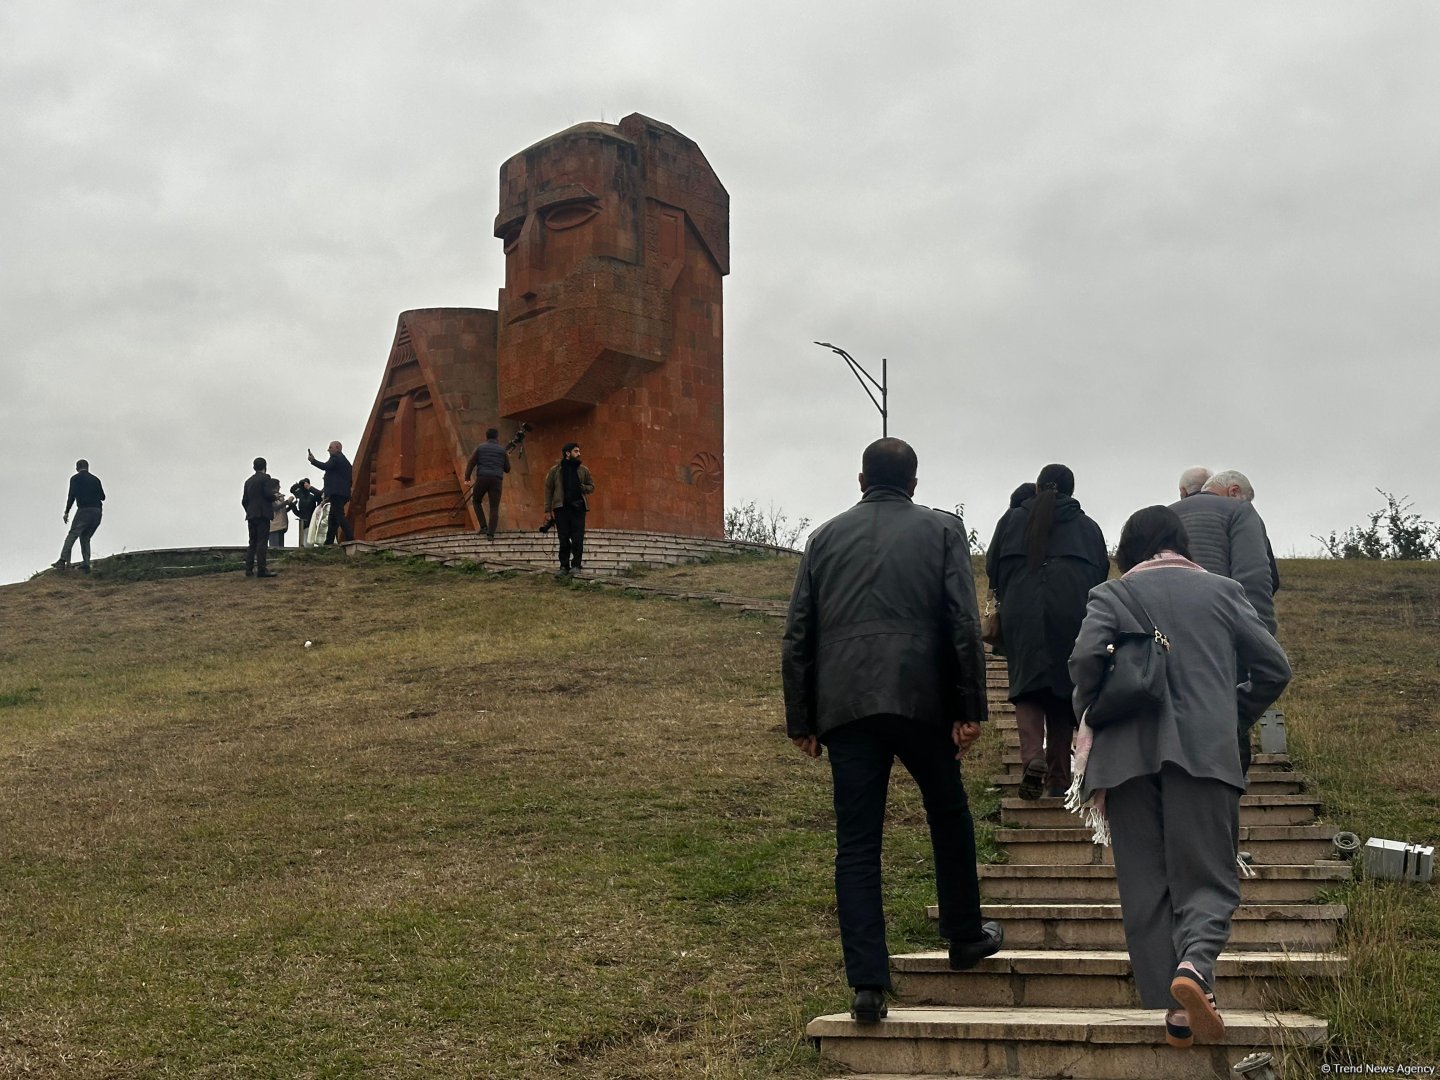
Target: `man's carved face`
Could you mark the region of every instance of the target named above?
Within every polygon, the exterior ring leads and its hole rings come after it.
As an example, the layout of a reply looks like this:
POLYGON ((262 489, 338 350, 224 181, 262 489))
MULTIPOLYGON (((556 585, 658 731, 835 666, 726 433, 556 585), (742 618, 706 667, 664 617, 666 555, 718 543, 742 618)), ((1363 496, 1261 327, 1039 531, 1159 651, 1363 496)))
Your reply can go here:
POLYGON ((582 124, 508 160, 501 170, 501 210, 494 225, 506 254, 506 282, 499 307, 499 356, 503 415, 516 415, 591 405, 635 376, 635 365, 654 366, 665 357, 672 319, 668 281, 662 267, 667 216, 676 236, 670 239, 678 262, 683 253, 684 213, 647 201, 637 146, 613 129, 582 124))

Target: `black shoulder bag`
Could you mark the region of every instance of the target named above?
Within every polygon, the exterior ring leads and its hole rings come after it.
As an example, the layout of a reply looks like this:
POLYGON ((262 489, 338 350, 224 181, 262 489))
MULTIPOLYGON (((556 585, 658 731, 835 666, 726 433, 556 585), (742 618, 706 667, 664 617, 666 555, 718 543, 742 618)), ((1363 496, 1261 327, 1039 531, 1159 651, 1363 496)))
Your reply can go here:
POLYGON ((1123 605, 1148 632, 1118 631, 1114 641, 1107 648, 1108 655, 1102 674, 1097 696, 1086 712, 1086 722, 1095 731, 1129 718, 1150 722, 1157 721, 1167 695, 1166 664, 1170 643, 1123 581, 1116 581, 1117 594, 1123 605))

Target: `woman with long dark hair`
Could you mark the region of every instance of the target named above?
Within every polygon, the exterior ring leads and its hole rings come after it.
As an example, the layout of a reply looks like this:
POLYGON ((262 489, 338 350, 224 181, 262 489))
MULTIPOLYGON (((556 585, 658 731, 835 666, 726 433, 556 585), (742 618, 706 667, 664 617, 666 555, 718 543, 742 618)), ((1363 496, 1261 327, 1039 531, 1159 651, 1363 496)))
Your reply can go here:
POLYGON ((1074 499, 1074 474, 1063 464, 1049 464, 1040 471, 1033 495, 1008 510, 997 525, 986 559, 987 577, 1000 605, 1001 627, 1009 678, 1009 698, 1015 705, 1023 766, 1019 795, 1026 799, 1062 796, 1071 784, 1071 746, 1076 720, 1071 704, 1073 686, 1066 666, 1083 618, 1088 590, 1108 578, 1109 560, 1102 531, 1074 499))
POLYGON ((1102 677, 1119 631, 1146 634, 1158 628, 1168 641, 1165 669, 1167 692, 1157 717, 1118 718, 1094 733, 1082 722, 1076 764, 1078 776, 1069 801, 1112 845, 1128 952, 1143 1007, 1166 1009, 1166 1042, 1179 1047, 1220 1040, 1225 1028, 1211 987, 1215 960, 1229 940, 1232 914, 1241 900, 1235 849, 1241 797, 1246 787, 1235 732, 1247 729, 1281 693, 1291 677, 1287 658, 1236 581, 1207 572, 1191 560, 1184 526, 1173 510, 1157 505, 1135 512, 1123 528, 1116 559, 1124 575, 1093 590, 1069 666, 1075 685, 1074 709, 1083 716, 1100 694, 1102 677))

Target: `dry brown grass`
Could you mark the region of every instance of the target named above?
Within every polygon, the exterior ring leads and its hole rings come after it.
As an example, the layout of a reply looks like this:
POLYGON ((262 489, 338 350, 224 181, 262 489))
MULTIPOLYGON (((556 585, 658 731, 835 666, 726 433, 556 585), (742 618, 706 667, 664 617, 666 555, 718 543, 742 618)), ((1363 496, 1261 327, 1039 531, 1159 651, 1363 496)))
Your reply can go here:
MULTIPOLYGON (((228 575, 122 584, 49 575, 0 591, 6 683, 0 691, 0 810, 7 869, 0 881, 0 1076, 224 1076, 805 1077, 819 1074, 802 1025, 845 1001, 832 913, 828 775, 783 739, 777 677, 778 622, 577 586, 382 563, 341 564, 292 561, 269 583, 228 575)), ((933 939, 922 912, 930 896, 923 833, 898 828, 890 849, 897 946, 933 939)), ((897 783, 896 821, 918 820, 918 799, 897 783)))

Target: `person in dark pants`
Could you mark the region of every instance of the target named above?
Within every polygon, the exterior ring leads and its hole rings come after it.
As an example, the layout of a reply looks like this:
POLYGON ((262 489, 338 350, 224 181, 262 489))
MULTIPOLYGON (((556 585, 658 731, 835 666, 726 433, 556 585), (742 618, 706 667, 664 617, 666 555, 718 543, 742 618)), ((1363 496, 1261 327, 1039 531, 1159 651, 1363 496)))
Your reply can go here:
POLYGON ((1065 465, 1051 464, 1041 470, 1031 495, 1010 508, 998 523, 986 554, 986 573, 1000 606, 1010 699, 1015 705, 1023 771, 1018 793, 1021 798, 1062 797, 1072 784, 1071 749, 1077 720, 1073 712, 1067 663, 1082 621, 1089 590, 1107 579, 1110 561, 1102 531, 1074 499, 1075 476, 1065 465))
POLYGON ((269 570, 266 565, 268 540, 273 512, 274 492, 278 492, 278 483, 266 474, 267 462, 263 457, 256 457, 253 462, 254 474, 245 481, 242 493, 242 506, 245 510, 249 535, 245 563, 245 575, 263 578, 278 576, 269 570))
POLYGON ((581 570, 586 516, 588 509, 588 495, 594 492, 593 476, 581 462, 581 449, 577 443, 569 442, 562 449, 561 461, 546 474, 544 490, 544 503, 555 525, 559 541, 559 559, 562 575, 581 570))
POLYGON ((307 476, 288 489, 294 498, 295 510, 300 523, 298 547, 307 547, 307 538, 313 514, 321 499, 321 493, 311 485, 307 476))
POLYGON ((465 478, 469 482, 472 473, 476 476, 471 499, 480 531, 493 541, 498 524, 498 510, 505 474, 510 472, 511 464, 505 448, 498 442, 499 430, 493 427, 486 430, 486 441, 478 445, 467 463, 465 478), (488 497, 490 511, 488 521, 482 503, 488 497))
POLYGON ((814 758, 829 750, 836 817, 835 889, 846 975, 855 992, 850 1013, 858 1021, 874 1022, 886 1015, 885 993, 890 984, 881 883, 881 848, 889 775, 897 757, 920 787, 934 851, 941 935, 949 939, 949 966, 964 971, 1000 949, 1004 933, 997 922, 982 922, 973 827, 958 761, 979 736, 987 711, 983 647, 966 528, 959 517, 913 504, 917 462, 915 452, 900 439, 884 438, 864 450, 860 503, 820 527, 809 540, 797 574, 781 648, 787 734, 802 752, 814 758))
POLYGON ((61 522, 69 523, 71 507, 75 507, 75 519, 65 539, 59 559, 52 565, 59 570, 69 566, 72 549, 76 539, 80 542, 82 559, 79 569, 88 573, 90 568, 90 540, 102 521, 102 506, 106 496, 100 480, 90 472, 87 459, 79 459, 76 463, 76 472, 70 480, 65 510, 61 522))
POLYGON ((342 528, 346 539, 353 541, 354 536, 348 521, 344 516, 344 509, 352 494, 352 465, 342 452, 342 443, 333 440, 328 447, 329 456, 325 462, 318 461, 311 452, 307 450, 308 459, 312 465, 323 470, 325 474, 324 494, 329 506, 329 519, 325 545, 335 544, 337 534, 342 528))

